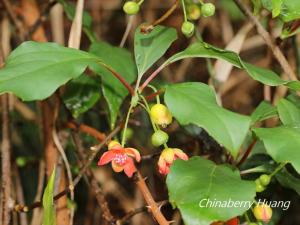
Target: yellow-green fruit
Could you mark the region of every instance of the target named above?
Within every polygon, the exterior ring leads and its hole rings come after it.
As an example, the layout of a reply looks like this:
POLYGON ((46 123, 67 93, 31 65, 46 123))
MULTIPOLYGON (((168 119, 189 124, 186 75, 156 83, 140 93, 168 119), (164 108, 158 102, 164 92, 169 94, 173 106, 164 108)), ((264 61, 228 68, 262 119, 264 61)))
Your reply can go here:
POLYGON ((271 180, 271 177, 269 175, 265 174, 264 174, 259 177, 260 183, 264 186, 270 185, 269 184, 271 180))
POLYGON ((190 4, 192 5, 188 5, 187 10, 187 15, 189 20, 195 20, 199 19, 201 15, 201 11, 197 4, 190 4))
POLYGON ((253 212, 254 215, 257 220, 262 221, 266 223, 271 219, 272 215, 272 211, 271 207, 265 204, 259 204, 254 207, 253 212))
POLYGON ((140 8, 139 4, 133 1, 129 1, 125 3, 123 7, 124 12, 127 14, 132 15, 137 14, 140 8))
POLYGON ((152 120, 155 124, 160 125, 164 127, 168 125, 172 122, 172 116, 170 112, 166 106, 162 104, 155 104, 155 105, 151 107, 150 111, 150 115, 152 120))
POLYGON ((259 193, 264 191, 265 190, 265 186, 264 186, 261 184, 259 179, 257 179, 256 181, 255 179, 256 187, 256 192, 258 192, 259 193))
POLYGON ((215 8, 214 4, 210 3, 206 3, 202 5, 201 10, 203 16, 205 17, 209 17, 214 15, 215 13, 215 8))
POLYGON ((183 23, 181 27, 181 30, 183 34, 187 37, 191 37, 194 33, 195 28, 194 24, 188 21, 187 21, 183 23))
POLYGON ((161 130, 157 130, 151 137, 151 141, 153 146, 158 147, 168 142, 169 137, 167 133, 161 130))

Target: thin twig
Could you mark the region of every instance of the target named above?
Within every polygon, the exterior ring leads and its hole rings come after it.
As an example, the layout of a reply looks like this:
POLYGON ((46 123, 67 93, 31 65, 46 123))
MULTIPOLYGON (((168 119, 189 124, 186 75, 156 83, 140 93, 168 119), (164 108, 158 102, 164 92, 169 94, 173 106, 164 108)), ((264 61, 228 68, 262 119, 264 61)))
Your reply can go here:
MULTIPOLYGON (((98 145, 92 147, 93 151, 93 152, 89 157, 86 163, 81 169, 79 173, 73 182, 74 187, 68 187, 61 192, 54 196, 55 201, 59 199, 69 193, 71 189, 74 189, 81 179, 86 172, 90 165, 93 161, 97 154, 107 142, 117 134, 120 130, 123 125, 123 123, 121 123, 121 124, 108 134, 106 138, 98 145)), ((18 205, 17 204, 14 208, 15 211, 20 212, 27 212, 35 208, 39 207, 43 206, 42 205, 41 201, 38 201, 28 206, 18 205)))
MULTIPOLYGON (((109 208, 108 203, 105 198, 103 191, 98 184, 93 171, 89 168, 88 168, 86 172, 86 174, 90 181, 90 183, 95 194, 96 198, 97 201, 101 209, 103 216, 103 217, 108 223, 112 224, 115 220, 111 213, 109 208)), ((86 162, 86 161, 82 144, 78 134, 73 132, 72 135, 81 163, 83 166, 86 162)))
POLYGON ((124 45, 130 33, 130 31, 132 27, 134 19, 135 16, 133 14, 131 17, 130 15, 128 21, 125 32, 124 33, 121 41, 119 47, 124 47, 124 45))
POLYGON ((19 35, 20 41, 24 41, 25 39, 25 31, 24 27, 20 21, 18 19, 15 13, 14 12, 13 7, 10 2, 9 0, 2 0, 5 7, 7 11, 10 18, 16 27, 19 32, 19 35))
POLYGON ((161 212, 160 209, 157 204, 154 200, 151 193, 146 184, 144 179, 140 173, 141 172, 137 171, 135 176, 137 180, 137 182, 136 183, 143 196, 145 200, 148 205, 148 207, 151 212, 153 216, 160 225, 169 225, 169 223, 161 212))
POLYGON ((241 10, 249 19, 256 27, 258 32, 262 37, 267 45, 271 50, 274 56, 277 60, 281 66, 284 72, 288 75, 289 79, 293 80, 297 80, 297 77, 284 55, 280 49, 276 44, 275 40, 274 39, 267 30, 263 27, 259 21, 252 13, 248 6, 243 3, 242 0, 234 0, 234 1, 241 10))
POLYGON ((1 96, 2 116, 2 132, 1 155, 1 162, 2 166, 1 177, 2 184, 1 189, 1 195, 2 199, 1 204, 1 224, 4 225, 9 225, 10 221, 10 213, 11 209, 9 204, 11 192, 11 153, 10 155, 11 147, 9 131, 9 123, 8 100, 8 94, 5 94, 1 96))

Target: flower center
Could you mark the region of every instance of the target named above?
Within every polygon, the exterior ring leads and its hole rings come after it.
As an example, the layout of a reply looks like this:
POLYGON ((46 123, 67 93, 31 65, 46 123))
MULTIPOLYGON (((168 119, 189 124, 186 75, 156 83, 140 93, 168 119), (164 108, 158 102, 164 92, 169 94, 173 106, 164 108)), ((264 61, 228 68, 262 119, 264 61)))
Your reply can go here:
POLYGON ((127 159, 127 155, 123 154, 116 154, 114 158, 114 162, 120 165, 124 165, 126 163, 127 159))

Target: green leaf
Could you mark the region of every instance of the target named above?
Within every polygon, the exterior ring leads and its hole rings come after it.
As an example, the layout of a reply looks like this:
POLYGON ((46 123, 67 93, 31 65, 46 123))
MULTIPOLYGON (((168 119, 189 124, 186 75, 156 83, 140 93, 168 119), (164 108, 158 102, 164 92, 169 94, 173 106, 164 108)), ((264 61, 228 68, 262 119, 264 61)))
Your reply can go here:
POLYGON ((294 176, 288 171, 284 168, 285 169, 280 170, 275 176, 277 180, 278 180, 280 184, 287 188, 291 188, 292 189, 298 193, 299 196, 300 194, 300 179, 294 176))
POLYGON ((273 13, 274 10, 275 16, 280 10, 280 19, 284 21, 285 22, 287 22, 298 19, 300 18, 300 1, 298 0, 262 0, 263 7, 267 9, 273 13))
POLYGON ((216 101, 216 97, 214 92, 208 85, 201 83, 194 83, 189 83, 174 84, 167 86, 165 96, 166 103, 171 112, 181 125, 195 124, 203 128, 217 141, 228 149, 233 156, 236 157, 239 149, 245 138, 250 125, 250 117, 245 116, 234 113, 219 106, 216 101))
POLYGON ((300 110, 291 102, 285 99, 281 99, 278 103, 277 105, 277 109, 279 114, 280 119, 284 125, 294 125, 299 126, 300 124, 300 110))
POLYGON ((139 77, 143 76, 144 73, 165 53, 170 46, 177 38, 177 34, 175 29, 162 26, 156 26, 150 33, 146 34, 140 32, 140 27, 137 28, 135 33, 134 48, 136 64, 137 65, 139 77))
POLYGON ((70 80, 77 77, 83 73, 89 63, 99 61, 97 57, 91 54, 75 49, 63 47, 54 43, 39 43, 30 41, 22 44, 9 55, 4 68, 0 70, 0 93, 11 92, 24 100, 30 101, 31 100, 40 100, 49 97, 56 89, 70 80))
POLYGON ((283 5, 283 0, 272 0, 272 17, 274 18, 280 15, 281 11, 282 3, 283 5))
POLYGON ((53 201, 54 193, 55 175, 55 167, 54 169, 51 176, 50 177, 47 185, 44 192, 43 197, 43 223, 41 224, 46 225, 55 225, 56 223, 56 213, 54 205, 54 199, 53 201))
POLYGON ((265 120, 272 117, 278 116, 276 107, 272 106, 269 102, 265 101, 262 101, 259 105, 251 115, 252 124, 256 124, 254 123, 265 120))
POLYGON ((63 97, 64 102, 67 108, 71 111, 72 115, 76 118, 81 114, 87 111, 95 105, 100 98, 100 91, 101 85, 100 87, 100 82, 84 74, 84 75, 81 76, 69 82, 66 87, 63 97))
MULTIPOLYGON (((136 67, 132 57, 130 53, 125 49, 117 47, 112 46, 107 43, 103 42, 94 42, 90 47, 90 52, 96 55, 106 64, 112 67, 119 74, 130 84, 135 80, 137 76, 136 67)), ((111 127, 114 127, 118 114, 121 105, 123 101, 128 94, 128 90, 122 85, 118 79, 111 75, 109 71, 102 67, 98 65, 92 65, 93 70, 97 72, 102 78, 102 86, 103 94, 106 100, 109 107, 110 115, 110 123, 111 127)))
POLYGON ((291 163, 298 173, 300 173, 300 156, 299 152, 300 144, 300 127, 279 126, 281 127, 269 128, 257 128, 253 129, 254 133, 256 134, 258 138, 262 140, 266 149, 268 153, 273 159, 279 163, 282 162, 287 162, 291 163))
POLYGON ((255 197, 255 185, 253 181, 244 181, 240 179, 239 171, 234 170, 227 165, 217 165, 210 161, 197 156, 196 156, 187 161, 176 160, 171 167, 171 170, 167 177, 167 183, 169 194, 169 199, 172 204, 178 207, 182 215, 185 225, 208 225, 215 221, 225 221, 242 214, 249 208, 255 197), (243 206, 237 207, 230 206, 210 207, 210 205, 206 205, 208 199, 215 202, 219 201, 223 204, 226 202, 247 202, 248 205, 244 204, 243 206))
POLYGON ((197 57, 202 58, 210 58, 221 59, 226 61, 241 69, 244 69, 253 79, 270 86, 274 86, 285 85, 294 90, 300 90, 300 81, 286 81, 281 79, 277 74, 270 70, 261 68, 245 62, 241 60, 238 54, 234 52, 221 49, 208 44, 204 42, 198 42, 191 45, 183 51, 176 54, 167 60, 164 64, 167 65, 169 64, 185 58, 197 57))
MULTIPOLYGON (((86 11, 84 9, 83 14, 82 24, 83 26, 83 30, 90 40, 92 42, 96 41, 97 40, 96 35, 93 30, 92 23, 92 18, 90 14, 86 11)), ((58 0, 58 1, 63 7, 68 19, 71 21, 73 21, 75 14, 76 9, 75 5, 64 0, 58 0)))
POLYGON ((253 6, 253 11, 254 15, 258 15, 262 7, 262 5, 261 0, 252 0, 252 3, 254 7, 253 6))

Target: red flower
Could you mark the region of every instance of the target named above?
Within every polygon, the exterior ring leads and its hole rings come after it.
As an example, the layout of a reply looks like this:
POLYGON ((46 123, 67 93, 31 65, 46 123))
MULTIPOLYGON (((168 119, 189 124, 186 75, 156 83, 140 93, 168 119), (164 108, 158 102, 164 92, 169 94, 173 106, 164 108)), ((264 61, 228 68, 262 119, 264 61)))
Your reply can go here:
POLYGON ((170 167, 175 160, 177 159, 188 160, 188 156, 181 150, 177 148, 167 148, 163 150, 159 158, 158 165, 160 174, 166 175, 169 173, 170 167))
POLYGON ((121 172, 124 170, 125 174, 129 177, 132 177, 133 173, 136 172, 136 168, 134 164, 134 158, 138 163, 141 159, 140 153, 136 149, 132 148, 123 148, 119 142, 115 141, 111 141, 108 146, 108 151, 103 154, 98 162, 97 166, 101 166, 107 164, 111 162, 113 170, 116 172, 121 172))

